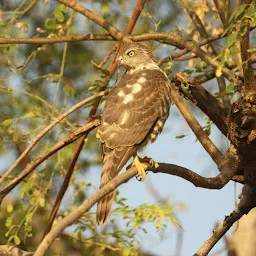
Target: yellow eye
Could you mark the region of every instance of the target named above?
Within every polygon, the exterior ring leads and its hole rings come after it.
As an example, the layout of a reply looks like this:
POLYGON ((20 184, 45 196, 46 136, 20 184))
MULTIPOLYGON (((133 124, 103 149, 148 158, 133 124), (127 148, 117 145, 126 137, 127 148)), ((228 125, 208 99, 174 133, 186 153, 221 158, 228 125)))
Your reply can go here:
POLYGON ((132 50, 128 52, 127 55, 131 57, 133 57, 135 55, 135 51, 132 50))

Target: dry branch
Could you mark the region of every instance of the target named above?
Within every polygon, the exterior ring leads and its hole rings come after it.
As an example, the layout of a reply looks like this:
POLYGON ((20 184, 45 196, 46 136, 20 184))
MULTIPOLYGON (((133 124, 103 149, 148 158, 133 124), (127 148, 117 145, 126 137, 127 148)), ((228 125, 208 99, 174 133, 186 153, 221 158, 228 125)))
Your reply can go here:
POLYGON ((37 38, 39 37, 31 38, 0 38, 0 45, 3 44, 52 44, 70 42, 89 41, 99 40, 102 41, 114 41, 113 37, 109 34, 85 34, 83 35, 78 35, 62 36, 56 37, 58 36, 53 36, 46 38, 37 38))

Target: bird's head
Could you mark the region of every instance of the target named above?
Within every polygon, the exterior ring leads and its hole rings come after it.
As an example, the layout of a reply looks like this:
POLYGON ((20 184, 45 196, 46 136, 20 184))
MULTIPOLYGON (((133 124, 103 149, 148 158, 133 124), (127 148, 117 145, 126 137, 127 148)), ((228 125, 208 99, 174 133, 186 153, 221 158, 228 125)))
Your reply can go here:
POLYGON ((154 64, 156 66, 156 62, 150 50, 145 46, 141 44, 132 42, 133 43, 124 43, 121 47, 119 54, 118 60, 120 65, 122 65, 127 69, 136 69, 145 66, 154 64))

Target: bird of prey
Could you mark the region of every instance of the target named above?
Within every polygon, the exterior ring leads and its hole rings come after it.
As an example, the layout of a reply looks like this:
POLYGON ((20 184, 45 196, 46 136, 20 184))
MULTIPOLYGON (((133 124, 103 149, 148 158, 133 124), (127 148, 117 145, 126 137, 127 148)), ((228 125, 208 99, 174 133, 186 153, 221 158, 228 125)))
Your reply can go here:
MULTIPOLYGON (((160 69, 151 52, 146 46, 138 43, 130 42, 132 43, 124 43, 120 49, 118 60, 120 64, 126 68, 126 72, 117 85, 108 94, 102 116, 101 125, 97 133, 97 137, 99 137, 102 145, 103 155, 103 164, 100 185, 102 187, 114 178, 131 157, 135 157, 132 165, 136 167, 139 175, 141 176, 141 180, 145 179, 147 166, 139 161, 137 151, 143 148, 149 142, 153 142, 161 131, 168 117, 171 103, 170 90, 170 83, 165 73, 160 69)), ((98 225, 105 224, 108 216, 111 210, 113 198, 113 191, 98 201, 96 221, 98 225)))

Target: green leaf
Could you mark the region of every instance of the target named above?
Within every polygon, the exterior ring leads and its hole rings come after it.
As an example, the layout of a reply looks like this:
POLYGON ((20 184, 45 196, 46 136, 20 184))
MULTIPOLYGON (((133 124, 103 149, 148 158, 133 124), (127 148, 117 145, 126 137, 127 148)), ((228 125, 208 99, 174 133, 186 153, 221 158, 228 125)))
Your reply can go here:
POLYGON ((222 69, 224 65, 222 64, 220 64, 216 70, 215 73, 216 77, 220 77, 222 74, 222 69))
POLYGON ((51 18, 47 18, 45 22, 45 27, 48 29, 55 29, 56 27, 56 23, 55 19, 51 18))
POLYGON ((109 76, 110 74, 109 70, 105 69, 101 69, 101 73, 105 75, 105 76, 109 76))
POLYGON ((232 33, 228 36, 227 41, 227 47, 229 48, 233 45, 235 44, 236 40, 237 33, 236 35, 236 33, 232 33))
POLYGON ((61 4, 56 8, 62 11, 63 13, 67 13, 68 10, 67 6, 63 5, 65 4, 61 4))
POLYGON ((60 22, 63 22, 65 18, 63 12, 57 8, 54 12, 54 15, 56 19, 60 22))
POLYGON ((14 237, 14 243, 17 245, 19 245, 21 242, 20 238, 16 235, 14 237))
POLYGON ((13 121, 13 119, 7 119, 2 122, 2 126, 6 126, 5 127, 10 125, 13 121))
POLYGON ((5 222, 5 226, 8 227, 10 227, 12 224, 12 217, 8 217, 5 222))
POLYGON ((174 138, 180 139, 185 137, 187 135, 179 135, 174 138))
POLYGON ((13 211, 13 207, 12 204, 8 204, 7 207, 7 212, 10 213, 13 211))
POLYGON ((250 52, 255 52, 256 50, 256 48, 251 48, 246 51, 250 52))

